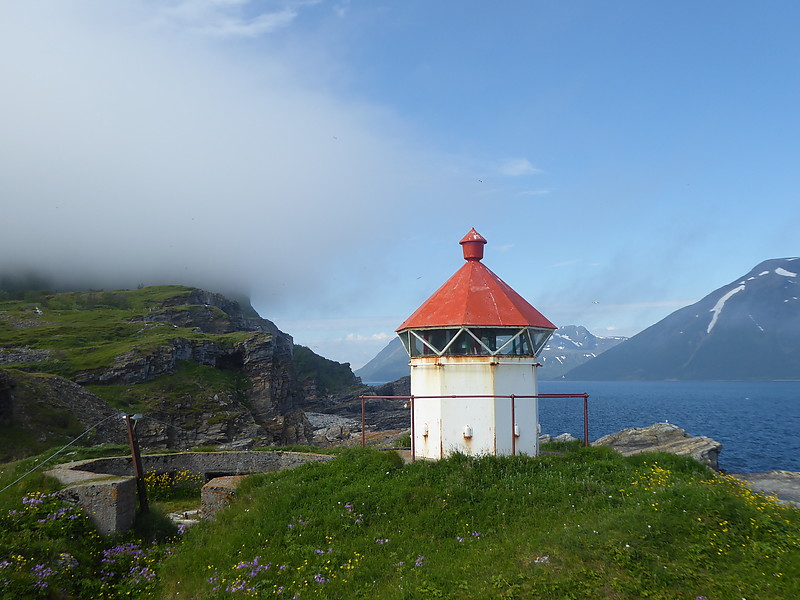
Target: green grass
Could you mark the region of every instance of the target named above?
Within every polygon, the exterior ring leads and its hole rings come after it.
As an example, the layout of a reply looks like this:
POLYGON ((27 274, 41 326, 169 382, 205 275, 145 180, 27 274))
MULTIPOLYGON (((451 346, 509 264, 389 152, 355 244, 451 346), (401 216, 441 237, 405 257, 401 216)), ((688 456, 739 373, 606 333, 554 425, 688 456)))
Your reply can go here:
POLYGON ((174 556, 163 565, 162 598, 224 598, 245 595, 272 597, 282 586, 285 597, 318 598, 661 598, 734 598, 789 599, 800 597, 800 513, 754 494, 731 478, 717 478, 692 459, 660 454, 625 459, 606 449, 591 448, 540 457, 476 458, 457 456, 436 463, 420 462, 402 468, 397 454, 357 450, 343 451, 333 463, 308 465, 293 471, 247 478, 238 491, 238 502, 218 515, 216 521, 191 529, 174 556), (243 588, 237 592, 225 592, 228 587, 243 588))
MULTIPOLYGON (((70 378, 81 372, 111 367, 118 356, 131 352, 146 355, 176 339, 197 340, 213 340, 229 346, 250 336, 253 332, 239 332, 223 335, 198 333, 192 328, 174 327, 167 323, 144 323, 140 319, 157 307, 158 312, 188 310, 193 307, 186 305, 163 307, 164 302, 179 302, 191 294, 192 288, 181 286, 157 286, 134 290, 121 290, 110 292, 68 292, 44 296, 37 302, 14 300, 0 301, 0 347, 27 347, 37 350, 50 350, 52 357, 49 361, 8 365, 22 370, 52 373, 70 378), (43 312, 40 316, 34 311, 37 307, 43 312)), ((224 312, 216 309, 219 318, 225 318, 224 312)))
MULTIPOLYGON (((734 478, 716 476, 690 458, 655 453, 624 459, 606 448, 573 448, 539 458, 454 456, 443 461, 403 465, 397 453, 356 449, 341 450, 332 462, 246 478, 237 491, 237 501, 210 521, 189 529, 181 541, 159 542, 172 534, 170 526, 159 514, 138 521, 134 532, 113 538, 99 538, 82 516, 75 523, 48 518, 59 505, 21 503, 19 498, 54 491, 56 483, 36 472, 0 496, 0 565, 0 580, 8 580, 8 593, 19 599, 48 597, 35 588, 37 564, 54 570, 47 580, 69 598, 295 598, 410 598, 697 599, 793 600, 800 597, 800 511, 753 493, 734 478), (112 552, 111 583, 99 585, 108 552, 112 552), (136 579, 130 574, 145 568, 151 579, 136 579)), ((42 459, 38 457, 0 468, 0 486, 42 459)), ((76 456, 111 453, 122 448, 76 449, 76 456)))

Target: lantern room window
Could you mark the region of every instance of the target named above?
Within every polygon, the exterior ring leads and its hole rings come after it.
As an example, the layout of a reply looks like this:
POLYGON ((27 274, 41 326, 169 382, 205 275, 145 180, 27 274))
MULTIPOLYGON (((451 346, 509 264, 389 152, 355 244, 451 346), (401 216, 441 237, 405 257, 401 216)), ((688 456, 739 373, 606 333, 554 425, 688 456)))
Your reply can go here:
POLYGON ((402 342, 410 357, 431 356, 536 356, 552 333, 551 329, 529 328, 501 328, 461 327, 459 328, 446 328, 407 330, 399 334, 402 342))

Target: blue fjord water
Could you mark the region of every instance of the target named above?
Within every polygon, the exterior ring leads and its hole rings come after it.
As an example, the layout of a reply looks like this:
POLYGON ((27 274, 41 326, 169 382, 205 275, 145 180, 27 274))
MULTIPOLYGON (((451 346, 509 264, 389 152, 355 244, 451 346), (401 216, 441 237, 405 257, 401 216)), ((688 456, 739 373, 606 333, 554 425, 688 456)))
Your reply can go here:
MULTIPOLYGON (((628 427, 645 427, 654 423, 668 421, 684 429, 690 435, 711 437, 724 445, 718 461, 720 468, 728 472, 759 472, 773 470, 800 471, 800 382, 599 382, 539 381, 539 393, 589 393, 589 439, 593 440, 628 427)), ((566 432, 583 437, 583 399, 540 399, 540 420, 543 433, 554 435, 566 432)))

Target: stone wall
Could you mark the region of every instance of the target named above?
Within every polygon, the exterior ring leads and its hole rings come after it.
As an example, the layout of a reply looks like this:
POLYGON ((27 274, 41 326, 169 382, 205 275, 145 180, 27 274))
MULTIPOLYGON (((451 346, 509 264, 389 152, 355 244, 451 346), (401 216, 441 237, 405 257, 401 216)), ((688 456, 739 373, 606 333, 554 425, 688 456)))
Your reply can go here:
MULTIPOLYGON (((58 494, 65 499, 76 503, 86 509, 100 532, 106 534, 127 530, 134 522, 136 503, 136 487, 132 459, 128 457, 112 457, 65 463, 47 473, 68 486, 58 494)), ((327 455, 290 452, 212 452, 208 453, 185 453, 146 455, 142 457, 144 471, 169 472, 189 471, 208 480, 223 477, 231 480, 222 491, 215 491, 217 487, 211 486, 208 493, 209 503, 208 513, 212 515, 235 496, 235 488, 240 478, 230 477, 250 474, 272 472, 294 468, 310 462, 327 462, 335 457, 327 455)))
MULTIPOLYGON (((142 463, 144 471, 169 472, 188 471, 208 479, 224 475, 238 475, 270 472, 288 469, 310 462, 320 462, 333 459, 331 455, 291 452, 276 452, 235 451, 231 452, 196 452, 142 455, 142 463)), ((71 463, 61 466, 68 469, 108 475, 127 476, 133 475, 133 463, 130 456, 93 459, 71 463)))

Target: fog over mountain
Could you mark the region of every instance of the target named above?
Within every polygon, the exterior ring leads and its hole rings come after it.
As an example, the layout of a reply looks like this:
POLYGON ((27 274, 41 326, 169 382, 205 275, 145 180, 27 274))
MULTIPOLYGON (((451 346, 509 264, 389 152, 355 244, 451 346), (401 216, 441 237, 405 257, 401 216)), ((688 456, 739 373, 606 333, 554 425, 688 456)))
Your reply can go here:
MULTIPOLYGON (((323 304, 325 292, 337 295, 370 282, 371 272, 379 273, 384 266, 366 256, 358 257, 365 272, 333 288, 338 266, 353 259, 363 241, 358 233, 395 216, 395 207, 415 202, 408 192, 411 173, 422 174, 422 160, 407 148, 396 118, 385 111, 359 102, 344 103, 334 94, 312 89, 303 78, 302 60, 274 49, 246 57, 234 41, 220 46, 219 36, 197 34, 199 16, 188 25, 177 14, 148 3, 120 3, 113 8, 94 2, 6 3, 0 18, 0 74, 4 79, 0 103, 0 190, 3 230, 0 240, 0 273, 19 277, 34 272, 57 287, 67 284, 109 288, 174 282, 256 295, 267 307, 313 295, 323 304)), ((317 74, 326 78, 323 64, 317 74)))

